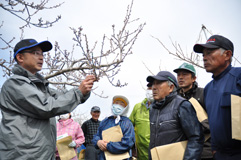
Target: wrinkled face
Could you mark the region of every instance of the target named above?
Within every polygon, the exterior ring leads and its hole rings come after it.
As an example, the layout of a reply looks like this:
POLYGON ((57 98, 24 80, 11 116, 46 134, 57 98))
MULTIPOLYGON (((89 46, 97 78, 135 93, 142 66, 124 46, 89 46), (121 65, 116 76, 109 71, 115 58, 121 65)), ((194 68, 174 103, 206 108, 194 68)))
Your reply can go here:
POLYGON ((178 82, 180 88, 192 88, 193 81, 194 83, 196 79, 196 77, 193 77, 191 72, 184 70, 179 70, 177 74, 177 78, 178 82))
POLYGON ((97 120, 99 119, 100 113, 99 111, 93 111, 95 112, 91 112, 92 118, 92 119, 97 120))
POLYGON ((40 47, 38 46, 37 46, 30 48, 22 51, 22 52, 17 54, 16 57, 18 61, 19 64, 24 68, 29 71, 33 74, 35 74, 42 69, 43 61, 43 53, 40 47))
POLYGON ((124 102, 119 100, 116 100, 114 104, 118 104, 124 107, 125 108, 126 107, 124 102))
POLYGON ((220 49, 209 49, 205 48, 203 51, 203 55, 204 67, 208 73, 209 72, 210 72, 214 74, 214 76, 216 76, 220 74, 230 63, 229 61, 231 57, 230 54, 232 54, 231 51, 224 51, 224 52, 222 55, 220 49))
POLYGON ((173 91, 174 87, 173 85, 169 86, 168 83, 168 81, 164 81, 154 80, 152 86, 153 97, 156 101, 160 101, 162 100, 173 91))

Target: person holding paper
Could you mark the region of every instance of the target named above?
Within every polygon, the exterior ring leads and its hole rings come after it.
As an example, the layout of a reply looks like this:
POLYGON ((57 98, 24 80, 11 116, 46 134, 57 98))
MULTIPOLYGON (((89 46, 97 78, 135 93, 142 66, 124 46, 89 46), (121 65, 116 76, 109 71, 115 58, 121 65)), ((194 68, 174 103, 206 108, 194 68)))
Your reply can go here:
MULTIPOLYGON (((84 133, 83 132, 79 124, 80 123, 75 122, 71 117, 71 113, 67 113, 67 114, 60 115, 59 118, 57 125, 57 136, 61 136, 62 135, 67 134, 67 135, 72 137, 72 142, 67 146, 75 149, 76 155, 75 157, 70 160, 78 160, 77 153, 77 148, 81 146, 85 141, 84 133)), ((60 160, 59 154, 58 153, 57 146, 56 148, 56 160, 60 160)))
POLYGON ((84 143, 86 147, 85 152, 85 160, 98 160, 98 155, 99 149, 96 149, 92 143, 91 140, 92 140, 94 135, 96 134, 100 123, 99 119, 100 113, 100 107, 96 106, 92 106, 90 114, 91 114, 91 119, 88 120, 83 123, 82 126, 81 126, 85 136, 85 143, 84 143))
POLYGON ((55 159, 56 141, 56 123, 55 116, 70 112, 76 108, 79 104, 83 103, 88 99, 95 80, 95 75, 89 75, 80 83, 79 87, 77 87, 65 92, 58 91, 49 87, 49 82, 43 77, 38 72, 42 69, 44 52, 50 51, 52 48, 52 44, 48 41, 37 42, 35 39, 23 39, 15 45, 13 57, 17 63, 12 70, 13 76, 6 80, 1 89, 0 98, 0 108, 3 116, 0 126, 0 160, 10 160, 19 159, 24 160, 28 159, 41 160, 51 160, 55 159))
MULTIPOLYGON (((205 111, 206 109, 206 108, 204 104, 203 92, 203 88, 198 87, 198 83, 196 81, 196 71, 193 65, 186 63, 184 63, 177 68, 178 69, 173 70, 176 74, 177 72, 177 79, 179 87, 177 91, 179 95, 188 100, 193 97, 193 99, 194 97, 205 111)), ((213 159, 213 157, 211 149, 211 138, 208 138, 207 141, 205 141, 201 158, 203 160, 213 159)), ((210 131, 209 126, 208 119, 205 119, 205 120, 201 122, 203 129, 204 134, 207 135, 207 134, 210 135, 210 131)))
MULTIPOLYGON (((160 71, 156 76, 147 76, 147 82, 152 83, 152 89, 154 101, 151 105, 150 114, 150 131, 151 131, 149 148, 150 150, 155 147, 170 144, 187 140, 188 141, 187 146, 184 153, 183 159, 200 159, 201 154, 203 148, 204 138, 201 126, 197 118, 195 110, 190 102, 178 95, 176 90, 178 86, 177 80, 173 74, 167 71, 160 71)), ((149 153, 149 159, 152 159, 150 151, 149 153)))
POLYGON ((150 106, 154 99, 153 100, 152 89, 152 84, 148 82, 147 87, 146 94, 146 98, 140 103, 136 104, 133 109, 129 118, 133 124, 134 125, 136 142, 137 154, 137 159, 140 160, 147 160, 148 158, 148 152, 150 140, 150 127, 149 114, 150 106))
MULTIPOLYGON (((129 102, 127 98, 123 96, 119 95, 113 97, 111 108, 112 115, 106 118, 102 121, 101 122, 98 128, 97 134, 95 134, 93 139, 92 142, 96 148, 100 149, 101 150, 98 156, 100 160, 105 160, 106 158, 105 153, 106 151, 112 154, 112 156, 117 156, 124 153, 129 152, 133 146, 135 142, 135 137, 134 128, 132 122, 125 116, 128 112, 129 106, 129 102), (104 131, 115 127, 120 127, 120 131, 122 135, 122 136, 119 141, 117 141, 111 140, 107 141, 103 139, 103 135, 104 131)), ((115 135, 115 133, 106 133, 111 135, 111 136, 115 135)))
POLYGON ((241 141, 233 139, 232 140, 231 120, 231 94, 241 97, 241 68, 236 67, 232 67, 231 63, 234 52, 234 47, 232 42, 227 38, 223 36, 219 35, 214 35, 209 38, 205 44, 195 44, 193 48, 195 52, 203 54, 204 67, 206 71, 212 73, 213 80, 206 85, 204 89, 204 100, 207 110, 211 133, 212 150, 214 155, 215 159, 220 160, 228 159, 233 160, 241 160, 241 141))

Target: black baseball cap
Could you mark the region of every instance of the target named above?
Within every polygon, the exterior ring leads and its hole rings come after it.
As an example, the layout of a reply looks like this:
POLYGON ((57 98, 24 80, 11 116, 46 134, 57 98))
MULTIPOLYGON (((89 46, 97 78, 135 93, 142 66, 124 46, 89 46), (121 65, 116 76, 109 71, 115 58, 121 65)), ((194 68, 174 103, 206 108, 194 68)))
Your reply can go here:
POLYGON ((16 55, 20 52, 24 50, 32 47, 39 46, 42 50, 44 52, 48 51, 52 49, 52 44, 48 41, 43 41, 38 43, 35 39, 24 39, 22 40, 15 45, 14 50, 14 57, 16 60, 16 55))
POLYGON ((96 111, 100 112, 100 107, 96 106, 94 106, 91 108, 91 112, 95 112, 96 111))
POLYGON ((177 88, 178 86, 178 84, 176 79, 174 75, 168 71, 161 71, 155 76, 148 76, 147 78, 147 82, 153 83, 154 80, 167 81, 171 81, 177 88))
POLYGON ((232 51, 232 55, 233 55, 234 49, 233 43, 228 39, 220 35, 214 35, 210 37, 205 44, 195 44, 193 48, 194 51, 198 53, 203 53, 203 49, 205 48, 214 49, 222 48, 227 50, 231 50, 232 51))

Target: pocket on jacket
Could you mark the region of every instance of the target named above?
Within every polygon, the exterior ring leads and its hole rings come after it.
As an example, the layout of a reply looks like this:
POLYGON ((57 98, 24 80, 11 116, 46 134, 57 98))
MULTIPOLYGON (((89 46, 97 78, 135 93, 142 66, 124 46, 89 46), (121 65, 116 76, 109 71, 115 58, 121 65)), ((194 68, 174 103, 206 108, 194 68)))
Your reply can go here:
POLYGON ((176 121, 178 120, 167 120, 169 121, 164 121, 160 123, 159 122, 159 126, 160 130, 158 131, 170 132, 170 131, 178 129, 180 127, 178 122, 176 121))
POLYGON ((221 109, 222 108, 230 108, 231 104, 231 93, 229 92, 224 92, 222 95, 220 102, 221 109))

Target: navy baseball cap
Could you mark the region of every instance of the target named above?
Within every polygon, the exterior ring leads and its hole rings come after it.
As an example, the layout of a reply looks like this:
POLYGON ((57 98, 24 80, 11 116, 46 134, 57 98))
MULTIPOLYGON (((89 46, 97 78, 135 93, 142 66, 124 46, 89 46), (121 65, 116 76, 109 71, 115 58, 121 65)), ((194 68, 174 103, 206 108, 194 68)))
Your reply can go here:
POLYGON ((171 81, 177 88, 178 86, 178 84, 176 79, 174 75, 168 71, 161 71, 155 76, 148 76, 147 78, 147 82, 153 83, 154 80, 165 81, 171 81))
POLYGON ((222 49, 230 50, 232 51, 232 55, 233 55, 234 49, 233 43, 228 39, 220 35, 214 35, 210 37, 205 44, 195 44, 193 48, 194 51, 198 53, 203 53, 203 49, 205 48, 212 49, 224 48, 222 49))
POLYGON ((16 60, 16 55, 20 52, 24 50, 32 47, 39 46, 42 50, 44 52, 48 51, 52 49, 52 44, 48 41, 43 41, 38 43, 35 39, 24 39, 22 40, 15 45, 14 50, 14 57, 16 60))

